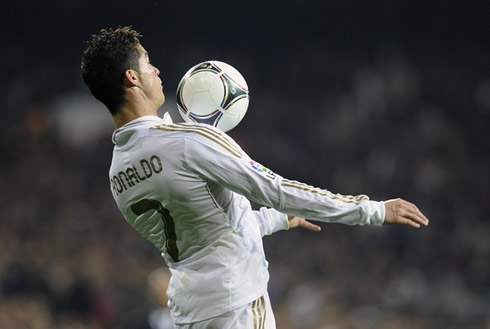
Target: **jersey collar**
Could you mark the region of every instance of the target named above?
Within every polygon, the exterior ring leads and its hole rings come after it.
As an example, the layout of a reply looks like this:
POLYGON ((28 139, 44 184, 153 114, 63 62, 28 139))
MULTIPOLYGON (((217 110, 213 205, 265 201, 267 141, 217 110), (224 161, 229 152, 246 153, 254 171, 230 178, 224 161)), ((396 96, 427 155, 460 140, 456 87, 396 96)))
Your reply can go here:
POLYGON ((121 131, 135 126, 143 123, 147 123, 152 122, 164 124, 172 124, 173 122, 168 112, 165 112, 163 118, 161 118, 157 116, 148 115, 146 116, 142 116, 127 123, 123 126, 115 130, 112 135, 112 140, 114 144, 117 144, 116 137, 117 134, 121 132, 121 131))

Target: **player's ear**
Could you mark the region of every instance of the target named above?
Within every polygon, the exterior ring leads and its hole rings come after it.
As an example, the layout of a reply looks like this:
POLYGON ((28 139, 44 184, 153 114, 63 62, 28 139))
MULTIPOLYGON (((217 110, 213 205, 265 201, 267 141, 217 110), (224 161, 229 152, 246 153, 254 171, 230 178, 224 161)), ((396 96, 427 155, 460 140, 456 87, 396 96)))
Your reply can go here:
POLYGON ((139 79, 136 71, 135 70, 127 69, 124 73, 124 84, 129 87, 133 86, 138 85, 139 81, 139 79))

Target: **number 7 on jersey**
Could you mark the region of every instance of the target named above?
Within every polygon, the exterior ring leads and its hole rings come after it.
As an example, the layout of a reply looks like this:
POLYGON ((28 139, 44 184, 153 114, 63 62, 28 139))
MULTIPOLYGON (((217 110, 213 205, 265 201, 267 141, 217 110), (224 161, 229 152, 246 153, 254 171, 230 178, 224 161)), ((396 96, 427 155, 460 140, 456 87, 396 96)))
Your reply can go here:
POLYGON ((130 206, 133 213, 139 216, 146 212, 151 210, 155 210, 162 215, 161 219, 163 223, 165 235, 165 246, 168 253, 174 261, 179 262, 179 253, 177 247, 176 240, 177 240, 176 236, 174 220, 167 209, 158 201, 151 199, 143 199, 130 206))

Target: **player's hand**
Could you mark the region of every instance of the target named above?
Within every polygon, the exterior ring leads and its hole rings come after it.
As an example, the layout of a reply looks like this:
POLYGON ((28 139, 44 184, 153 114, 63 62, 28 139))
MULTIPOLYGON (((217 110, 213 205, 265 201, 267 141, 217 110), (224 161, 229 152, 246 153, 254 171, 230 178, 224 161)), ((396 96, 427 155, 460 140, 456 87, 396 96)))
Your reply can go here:
POLYGON ((289 224, 289 228, 291 229, 293 228, 300 227, 313 231, 317 232, 321 231, 321 227, 310 222, 300 217, 289 215, 288 216, 289 224))
POLYGON ((407 225, 418 229, 421 225, 428 226, 429 221, 414 204, 411 203, 402 199, 393 199, 385 202, 385 224, 396 224, 407 225))

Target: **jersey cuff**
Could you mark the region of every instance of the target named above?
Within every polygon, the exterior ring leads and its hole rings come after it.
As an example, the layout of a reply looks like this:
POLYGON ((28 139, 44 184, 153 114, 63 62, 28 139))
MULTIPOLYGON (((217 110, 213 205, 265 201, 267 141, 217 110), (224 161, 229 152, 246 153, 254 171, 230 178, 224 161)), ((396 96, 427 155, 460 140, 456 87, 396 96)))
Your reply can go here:
POLYGON ((272 233, 276 232, 280 230, 288 230, 289 228, 289 223, 288 216, 285 214, 278 211, 274 209, 269 209, 272 211, 270 212, 271 218, 270 216, 271 222, 270 220, 271 227, 271 231, 272 233))
POLYGON ((372 202, 373 210, 374 210, 372 214, 371 215, 371 223, 369 224, 376 226, 382 226, 384 222, 385 218, 385 202, 371 201, 372 202))

